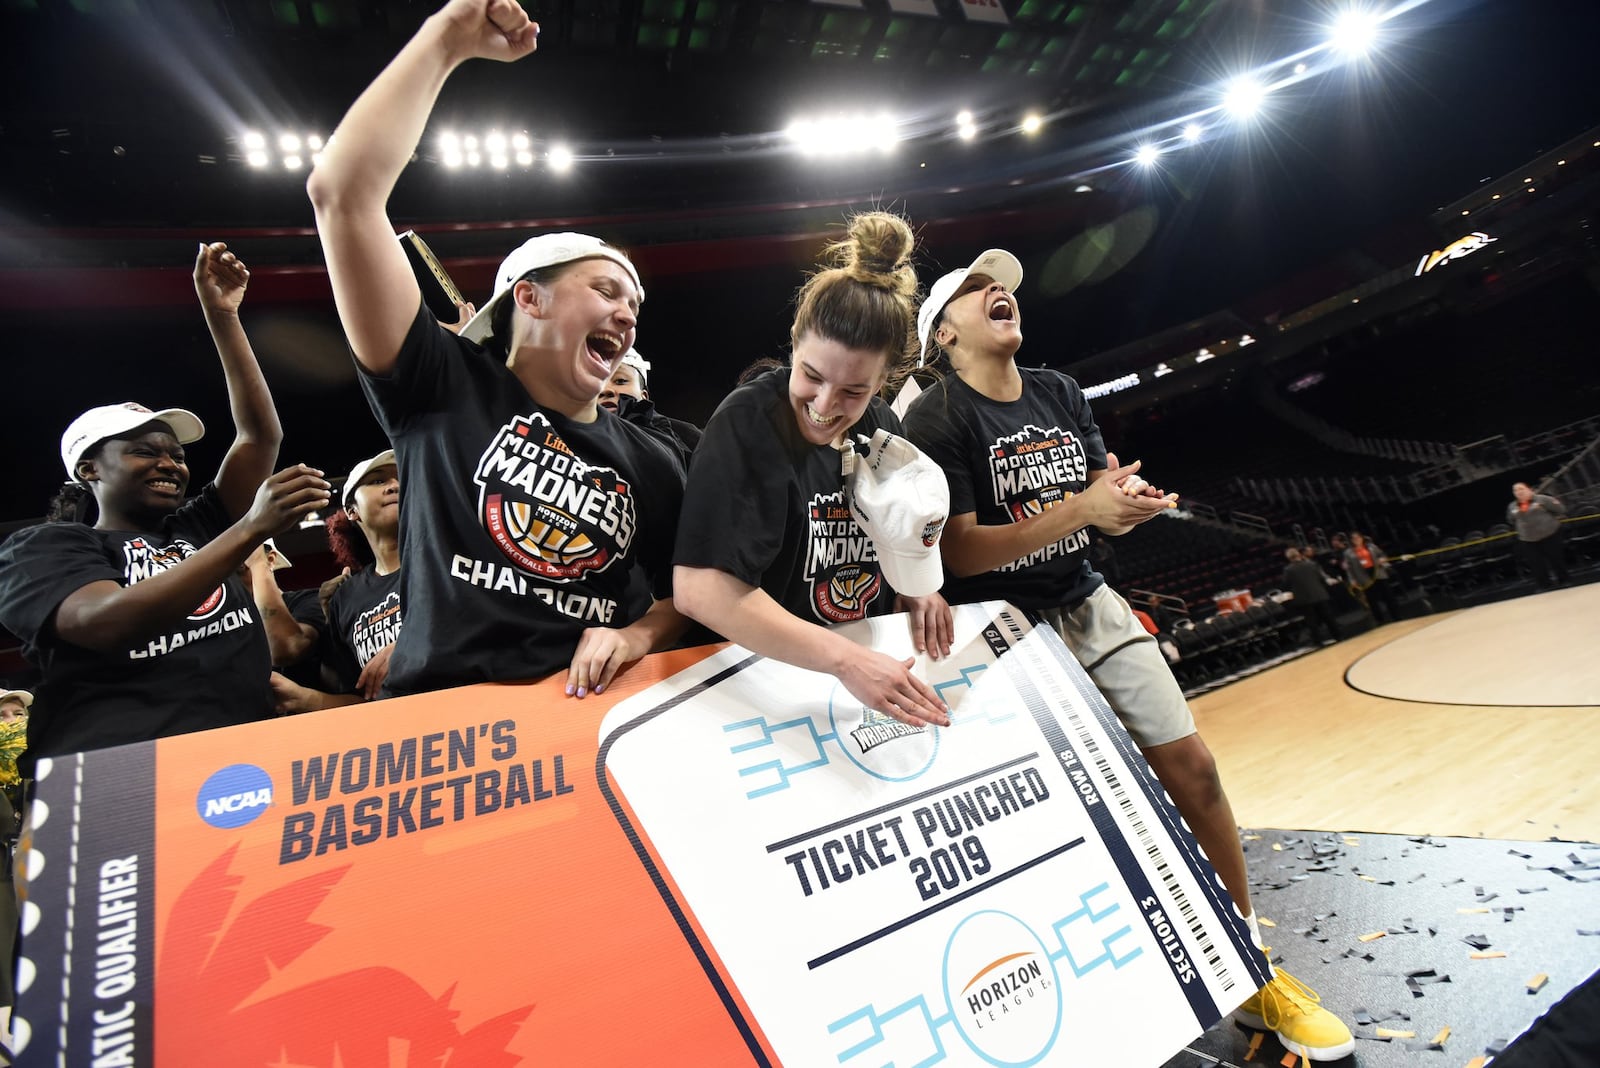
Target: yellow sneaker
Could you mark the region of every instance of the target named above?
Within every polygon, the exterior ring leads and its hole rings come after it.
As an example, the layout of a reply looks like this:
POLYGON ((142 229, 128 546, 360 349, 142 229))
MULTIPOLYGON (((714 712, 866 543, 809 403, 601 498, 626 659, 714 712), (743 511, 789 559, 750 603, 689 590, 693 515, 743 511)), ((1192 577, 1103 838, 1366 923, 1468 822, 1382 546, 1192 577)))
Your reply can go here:
POLYGON ((1348 1027, 1331 1012, 1321 1006, 1319 996, 1297 979, 1280 969, 1272 980, 1235 1010, 1234 1019, 1248 1028, 1273 1031, 1287 1051, 1297 1054, 1308 1061, 1332 1061, 1351 1055, 1355 1048, 1354 1038, 1348 1027))

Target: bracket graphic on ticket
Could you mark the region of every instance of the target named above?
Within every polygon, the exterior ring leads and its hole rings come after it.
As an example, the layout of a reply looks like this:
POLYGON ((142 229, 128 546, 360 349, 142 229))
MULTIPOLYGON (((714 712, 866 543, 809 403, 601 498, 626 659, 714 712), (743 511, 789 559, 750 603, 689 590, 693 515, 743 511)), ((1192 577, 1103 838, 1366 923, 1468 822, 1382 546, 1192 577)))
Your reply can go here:
MULTIPOLYGON (((938 663, 921 657, 916 669, 953 709, 950 728, 912 728, 863 707, 836 681, 731 647, 614 707, 601 724, 597 768, 602 792, 758 1063, 868 1065, 1099 1063, 1159 1064, 1266 982, 1265 964, 1213 870, 1130 738, 1058 636, 1002 602, 957 607, 955 652, 938 663)), ((912 655, 905 618, 896 616, 840 628, 856 640, 901 658, 912 655)))

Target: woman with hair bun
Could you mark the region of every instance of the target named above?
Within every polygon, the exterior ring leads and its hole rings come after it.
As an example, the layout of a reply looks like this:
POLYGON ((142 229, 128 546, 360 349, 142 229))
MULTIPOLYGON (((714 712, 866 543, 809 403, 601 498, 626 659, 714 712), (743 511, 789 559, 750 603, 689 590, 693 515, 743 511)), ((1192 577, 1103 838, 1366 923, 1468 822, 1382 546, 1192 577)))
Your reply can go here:
POLYGON ((917 285, 911 258, 915 239, 903 218, 875 211, 854 217, 845 240, 830 247, 825 257, 833 264, 812 275, 799 292, 791 334, 791 361, 751 377, 725 399, 711 418, 691 464, 674 560, 674 595, 679 611, 754 652, 836 677, 862 704, 911 725, 948 725, 947 708, 930 686, 909 671, 912 664, 867 648, 829 630, 828 625, 904 610, 910 613, 915 647, 937 658, 949 653, 953 617, 937 590, 942 578, 936 544, 944 518, 942 505, 927 506, 946 493, 941 473, 903 439, 899 421, 879 394, 899 385, 913 365, 911 344, 917 285), (871 521, 863 527, 864 479, 877 476, 871 521))

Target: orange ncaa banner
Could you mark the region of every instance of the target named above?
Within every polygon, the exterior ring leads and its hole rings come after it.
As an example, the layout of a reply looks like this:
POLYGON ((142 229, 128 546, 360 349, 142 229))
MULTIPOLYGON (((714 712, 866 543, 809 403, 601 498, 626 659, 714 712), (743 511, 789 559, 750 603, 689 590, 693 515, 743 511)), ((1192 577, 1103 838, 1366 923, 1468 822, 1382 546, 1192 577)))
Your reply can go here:
MULTIPOLYGON (((1120 727, 1056 635, 1001 604, 957 608, 956 653, 918 668, 952 705, 954 727, 913 730, 861 707, 833 680, 725 646, 659 654, 630 667, 603 696, 566 698, 561 678, 525 685, 481 685, 42 761, 22 871, 26 880, 15 1033, 23 1064, 386 1068, 536 1065, 1054 1064, 1116 1048, 1120 1064, 1158 1064, 1260 985, 1263 965, 1217 879, 1120 727), (1107 1025, 1131 993, 1140 1008, 1129 1029, 1107 1025)), ((845 627, 850 636, 895 655, 910 655, 903 616, 845 627)))

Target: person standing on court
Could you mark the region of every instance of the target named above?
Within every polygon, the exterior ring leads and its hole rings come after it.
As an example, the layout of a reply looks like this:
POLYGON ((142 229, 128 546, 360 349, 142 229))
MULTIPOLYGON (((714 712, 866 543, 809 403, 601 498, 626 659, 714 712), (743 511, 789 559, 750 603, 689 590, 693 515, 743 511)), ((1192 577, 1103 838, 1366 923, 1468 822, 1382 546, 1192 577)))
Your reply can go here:
POLYGON ((1288 562, 1283 573, 1284 582, 1293 596, 1293 605, 1305 620, 1313 635, 1320 629, 1327 634, 1322 643, 1327 646, 1338 641, 1337 615, 1333 608, 1329 587, 1334 582, 1316 561, 1297 547, 1291 546, 1284 551, 1288 562))
MULTIPOLYGON (((917 317, 923 354, 946 358, 949 370, 910 404, 905 421, 908 436, 944 468, 949 480, 951 514, 943 539, 947 597, 955 604, 1004 598, 1056 630, 1122 722, 1177 806, 1261 945, 1236 823, 1212 756, 1157 643, 1138 623, 1126 602, 1088 564, 1089 527, 1116 536, 1176 505, 1176 494, 1164 494, 1140 477, 1140 462, 1124 466, 1107 450, 1084 393, 1073 379, 1055 370, 1019 367, 1016 357, 1023 338, 1016 291, 1023 277, 1020 261, 1006 250, 992 249, 935 282, 917 317)), ((1275 1031, 1288 1050, 1312 1060, 1335 1060, 1355 1050, 1351 1031, 1299 981, 1280 971, 1235 1014, 1247 1026, 1275 1031)))
POLYGON ((569 695, 602 690, 622 665, 673 642, 686 624, 670 602, 670 559, 685 470, 676 445, 664 436, 600 412, 595 399, 633 342, 644 287, 627 254, 591 235, 560 233, 531 237, 500 264, 493 296, 457 334, 442 328, 429 311, 386 212, 389 195, 419 141, 439 92, 452 71, 471 58, 518 61, 535 51, 538 28, 514 0, 454 0, 433 14, 347 111, 307 183, 338 309, 369 404, 394 448, 401 486, 401 528, 418 534, 401 542, 401 594, 406 617, 389 664, 384 695, 412 693, 481 681, 531 679, 566 670, 569 695), (627 610, 627 586, 634 566, 644 566, 656 599, 638 619, 627 610))
POLYGON ((1571 578, 1567 568, 1561 522, 1567 510, 1558 497, 1536 493, 1528 483, 1519 481, 1513 485, 1514 500, 1507 506, 1506 520, 1516 533, 1518 554, 1540 590, 1568 584, 1571 578))

